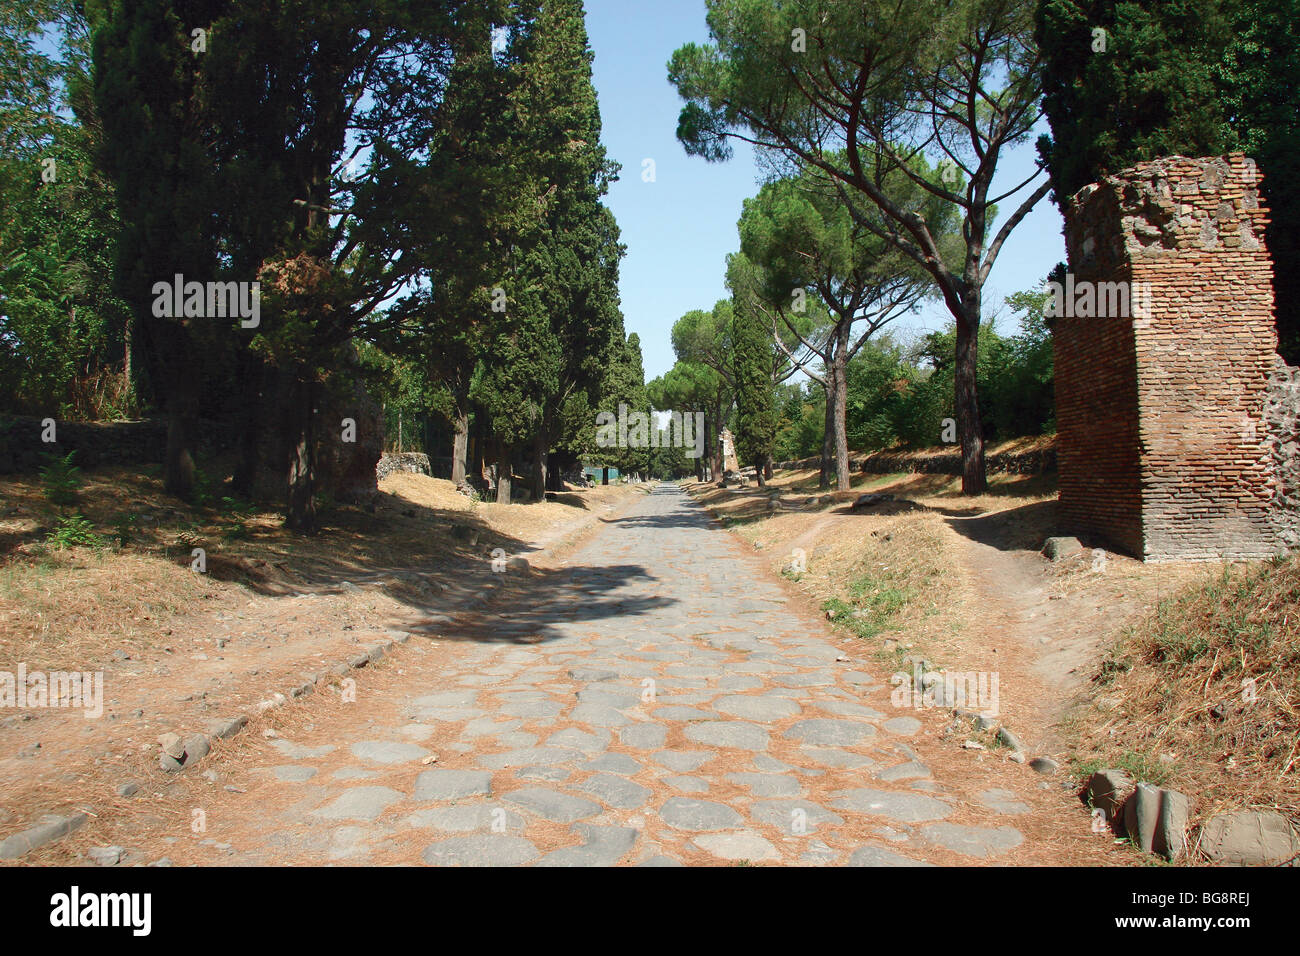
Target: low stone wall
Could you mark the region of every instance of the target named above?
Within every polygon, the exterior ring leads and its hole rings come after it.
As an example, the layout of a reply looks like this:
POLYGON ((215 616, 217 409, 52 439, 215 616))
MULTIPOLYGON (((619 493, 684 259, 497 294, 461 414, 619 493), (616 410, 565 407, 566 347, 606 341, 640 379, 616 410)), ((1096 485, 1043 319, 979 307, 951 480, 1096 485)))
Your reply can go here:
POLYGON ((381 480, 395 473, 401 472, 431 475, 432 471, 429 456, 423 453, 387 453, 382 456, 377 464, 375 469, 377 480, 381 480))
MULTIPOLYGON (((850 459, 850 471, 874 474, 905 473, 927 473, 957 475, 962 474, 962 464, 960 452, 948 453, 882 452, 850 459)), ((988 455, 986 459, 986 471, 991 474, 1037 474, 1056 470, 1057 459, 1055 446, 1040 449, 988 455)), ((820 457, 780 462, 773 467, 788 470, 802 470, 820 467, 820 457)))
POLYGON ((56 421, 54 426, 55 442, 43 442, 42 437, 46 430, 42 419, 31 417, 0 418, 0 474, 35 472, 45 464, 44 454, 63 456, 75 450, 74 464, 87 469, 103 465, 132 465, 161 464, 166 446, 167 425, 163 420, 148 420, 125 422, 72 422, 56 421))

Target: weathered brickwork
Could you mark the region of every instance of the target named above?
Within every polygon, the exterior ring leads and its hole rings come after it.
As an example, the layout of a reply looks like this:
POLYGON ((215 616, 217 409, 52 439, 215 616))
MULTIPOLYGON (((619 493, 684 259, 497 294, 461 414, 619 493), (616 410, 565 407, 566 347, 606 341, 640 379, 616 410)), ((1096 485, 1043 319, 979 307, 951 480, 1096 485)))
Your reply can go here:
POLYGON ((1075 532, 1095 535, 1146 560, 1264 557, 1294 543, 1300 478, 1297 473, 1294 406, 1296 387, 1295 375, 1276 356, 1271 264, 1262 238, 1267 215, 1258 198, 1260 172, 1243 154, 1197 159, 1173 157, 1140 164, 1077 193, 1067 213, 1067 246, 1074 285, 1123 282, 1132 307, 1069 311, 1054 321, 1059 442, 1060 506, 1064 524, 1075 532), (1276 436, 1290 423, 1290 443, 1276 436))

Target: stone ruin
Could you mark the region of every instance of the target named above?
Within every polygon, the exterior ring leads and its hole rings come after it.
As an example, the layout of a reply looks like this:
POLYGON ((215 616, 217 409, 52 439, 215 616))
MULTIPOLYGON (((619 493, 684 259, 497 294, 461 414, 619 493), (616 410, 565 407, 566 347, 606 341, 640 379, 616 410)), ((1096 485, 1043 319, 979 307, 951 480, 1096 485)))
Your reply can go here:
POLYGON ((1105 541, 1145 561, 1261 558, 1300 544, 1300 372, 1279 358, 1273 311, 1272 267, 1263 236, 1268 214, 1259 199, 1260 170, 1241 152, 1227 156, 1190 159, 1178 156, 1145 162, 1085 188, 1071 198, 1065 217, 1070 275, 1056 291, 1057 315, 1052 319, 1055 357, 1061 523, 1066 530, 1105 541))

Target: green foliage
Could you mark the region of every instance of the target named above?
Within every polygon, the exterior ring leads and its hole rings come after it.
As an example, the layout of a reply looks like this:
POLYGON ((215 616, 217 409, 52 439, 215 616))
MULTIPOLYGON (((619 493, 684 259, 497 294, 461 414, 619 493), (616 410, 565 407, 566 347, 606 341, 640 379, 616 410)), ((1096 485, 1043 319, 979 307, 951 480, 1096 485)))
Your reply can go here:
POLYGON ((821 387, 809 382, 806 389, 798 384, 784 386, 781 393, 774 445, 774 459, 779 460, 793 460, 810 458, 821 453, 824 439, 826 394, 821 387))
POLYGON ((51 453, 45 453, 41 456, 46 462, 39 474, 43 493, 47 501, 57 507, 67 507, 76 503, 82 482, 80 469, 72 462, 76 453, 74 449, 63 456, 58 456, 51 453))
POLYGON ((1300 213, 1300 20, 1294 0, 1245 0, 1231 5, 1237 12, 1221 70, 1224 108, 1240 149, 1258 162, 1263 175, 1261 190, 1272 217, 1266 228, 1266 244, 1274 263, 1275 312, 1280 341, 1279 352, 1290 364, 1300 364, 1300 213))
POLYGON ((1240 150, 1258 161, 1263 175, 1262 191, 1272 216, 1265 238, 1275 264, 1276 311, 1281 353, 1291 362, 1300 361, 1300 271, 1293 267, 1300 253, 1295 224, 1300 215, 1300 20, 1292 0, 1039 0, 1036 35, 1043 54, 1044 109, 1053 134, 1039 138, 1039 150, 1051 172, 1056 202, 1062 206, 1081 187, 1139 162, 1169 155, 1205 156, 1240 150), (1094 50, 1094 29, 1106 30, 1104 52, 1094 50))
POLYGON ((94 527, 87 518, 79 514, 61 515, 57 520, 55 528, 46 535, 46 543, 54 547, 62 549, 77 545, 98 548, 105 546, 104 539, 94 532, 94 527))
POLYGON ((752 464, 760 471, 772 455, 777 428, 773 380, 773 347, 772 335, 757 309, 736 304, 730 335, 737 410, 737 453, 743 463, 752 464))
POLYGON ((1219 0, 1039 0, 1035 35, 1043 54, 1044 110, 1051 124, 1052 136, 1040 138, 1039 147, 1051 173, 1057 203, 1063 205, 1075 191, 1110 172, 1116 172, 1142 160, 1177 154, 1195 156, 1220 154, 1233 146, 1217 78, 1232 26, 1227 10, 1236 3, 1219 0), (1105 51, 1094 49, 1096 29, 1105 30, 1105 51))
POLYGON ((0 220, 0 407, 67 418, 118 417, 135 411, 134 385, 118 370, 127 346, 128 314, 105 278, 111 270, 118 228, 113 188, 96 169, 93 159, 98 146, 97 124, 88 91, 88 27, 78 4, 64 0, 44 0, 0 11, 0 206, 6 213, 0 220))

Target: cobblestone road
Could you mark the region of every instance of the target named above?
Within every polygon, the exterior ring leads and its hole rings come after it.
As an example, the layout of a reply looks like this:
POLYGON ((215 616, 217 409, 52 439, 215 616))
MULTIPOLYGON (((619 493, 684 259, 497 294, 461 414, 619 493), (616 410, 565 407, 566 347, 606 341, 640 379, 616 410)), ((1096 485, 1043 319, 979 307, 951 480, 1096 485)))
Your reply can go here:
POLYGON ((350 728, 342 739, 315 732, 272 741, 282 761, 256 770, 275 788, 262 843, 238 847, 231 862, 423 862, 439 865, 661 865, 727 863, 922 865, 928 862, 976 862, 1008 852, 1024 839, 1004 818, 1026 810, 1006 791, 989 791, 973 814, 970 800, 955 800, 908 744, 921 725, 915 717, 889 708, 889 685, 849 657, 821 619, 790 608, 782 585, 760 569, 760 562, 675 485, 662 485, 587 540, 561 568, 502 595, 455 648, 454 662, 433 685, 399 688, 388 719, 350 728))

